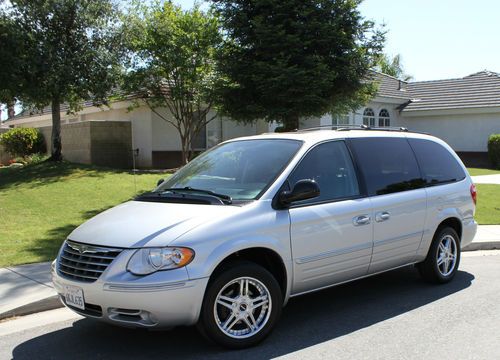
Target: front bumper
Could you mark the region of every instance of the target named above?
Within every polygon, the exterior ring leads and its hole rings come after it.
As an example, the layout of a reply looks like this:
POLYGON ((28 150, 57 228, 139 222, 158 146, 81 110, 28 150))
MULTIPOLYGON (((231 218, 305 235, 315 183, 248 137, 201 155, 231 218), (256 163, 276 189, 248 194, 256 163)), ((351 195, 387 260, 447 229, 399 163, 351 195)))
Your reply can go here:
POLYGON ((194 279, 189 279, 186 268, 157 272, 147 276, 135 276, 126 271, 126 264, 133 251, 125 250, 117 257, 95 282, 89 283, 69 279, 61 275, 57 270, 56 261, 52 267, 52 278, 54 286, 64 305, 83 316, 90 317, 118 325, 131 327, 166 328, 181 325, 191 325, 197 322, 199 315, 208 278, 194 279), (85 305, 85 311, 66 304, 64 297, 66 285, 77 287, 83 290, 85 305))

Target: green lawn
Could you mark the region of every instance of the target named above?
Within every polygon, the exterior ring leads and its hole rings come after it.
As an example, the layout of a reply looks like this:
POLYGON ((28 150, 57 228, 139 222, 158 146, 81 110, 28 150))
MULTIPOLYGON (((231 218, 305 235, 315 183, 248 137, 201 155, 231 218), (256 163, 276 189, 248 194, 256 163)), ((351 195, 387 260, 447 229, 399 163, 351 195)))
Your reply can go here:
POLYGON ((154 188, 158 179, 167 175, 161 174, 139 174, 134 177, 130 172, 66 163, 40 163, 16 169, 8 168, 0 168, 0 267, 11 265, 52 260, 62 242, 71 231, 85 220, 106 209, 133 197, 137 193, 154 188))
MULTIPOLYGON (((139 174, 135 176, 136 186, 134 184, 134 177, 130 172, 66 163, 41 163, 16 169, 0 168, 0 267, 12 265, 50 260, 54 258, 61 243, 70 232, 85 220, 106 209, 133 197, 137 193, 153 188, 159 178, 167 176, 163 174, 139 174)), ((478 203, 476 218, 480 224, 500 224, 500 185, 478 184, 478 203)))
POLYGON ((468 171, 471 176, 484 175, 500 174, 500 170, 487 169, 481 168, 467 168, 468 171))
POLYGON ((497 225, 500 224, 500 185, 488 184, 476 184, 477 192, 477 204, 476 215, 475 217, 477 222, 484 225, 489 224, 493 224, 497 225))

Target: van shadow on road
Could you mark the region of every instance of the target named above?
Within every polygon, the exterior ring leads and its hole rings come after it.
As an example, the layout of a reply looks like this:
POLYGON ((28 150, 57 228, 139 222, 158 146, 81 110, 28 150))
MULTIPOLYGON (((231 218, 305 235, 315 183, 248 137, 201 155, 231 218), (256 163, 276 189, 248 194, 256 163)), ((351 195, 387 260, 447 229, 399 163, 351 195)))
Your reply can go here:
POLYGON ((56 358, 73 359, 155 358, 170 359, 180 358, 227 359, 269 358, 283 355, 349 334, 377 323, 400 315, 465 289, 470 286, 475 276, 470 273, 459 271, 451 283, 444 285, 430 285, 422 281, 413 267, 407 267, 392 272, 311 294, 291 299, 284 311, 278 326, 269 338, 257 347, 238 351, 227 351, 208 342, 198 334, 194 327, 177 328, 169 331, 152 331, 120 328, 86 319, 76 321, 70 327, 48 333, 29 340, 17 346, 13 351, 14 359, 56 358))

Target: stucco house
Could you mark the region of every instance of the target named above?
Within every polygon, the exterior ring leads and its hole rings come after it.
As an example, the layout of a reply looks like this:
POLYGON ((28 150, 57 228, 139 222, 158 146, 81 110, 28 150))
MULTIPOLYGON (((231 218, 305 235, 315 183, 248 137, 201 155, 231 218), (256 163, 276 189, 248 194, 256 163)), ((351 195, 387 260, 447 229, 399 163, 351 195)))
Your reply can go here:
MULTIPOLYGON (((333 119, 333 123, 364 124, 374 126, 382 126, 405 127, 413 131, 426 132, 445 140, 466 162, 481 163, 487 163, 487 141, 489 136, 494 133, 500 133, 500 74, 487 71, 482 71, 461 78, 440 80, 411 82, 404 82, 384 74, 377 73, 376 77, 380 84, 377 96, 366 106, 344 117, 333 119)), ((329 124, 330 119, 324 118, 319 122, 329 124)))
MULTIPOLYGON (((301 128, 326 125, 363 124, 380 127, 405 127, 411 130, 430 133, 443 139, 467 162, 478 164, 487 162, 487 140, 490 134, 500 133, 500 74, 487 71, 482 71, 462 78, 430 81, 406 82, 378 72, 374 76, 379 85, 377 95, 365 106, 352 113, 334 117, 328 114, 318 118, 301 119, 301 128)), ((61 106, 63 154, 70 161, 114 166, 129 167, 134 159, 136 166, 144 168, 166 168, 178 166, 180 159, 180 143, 178 134, 174 127, 163 120, 145 105, 129 112, 130 101, 117 101, 106 107, 98 108, 89 103, 83 105, 83 109, 76 114, 66 114, 66 109, 61 106)), ((259 121, 252 125, 242 125, 223 117, 216 117, 193 144, 195 150, 204 150, 230 138, 273 131, 277 125, 259 121)), ((12 127, 38 127, 49 139, 51 119, 50 107, 37 114, 22 113, 3 123, 12 127)))

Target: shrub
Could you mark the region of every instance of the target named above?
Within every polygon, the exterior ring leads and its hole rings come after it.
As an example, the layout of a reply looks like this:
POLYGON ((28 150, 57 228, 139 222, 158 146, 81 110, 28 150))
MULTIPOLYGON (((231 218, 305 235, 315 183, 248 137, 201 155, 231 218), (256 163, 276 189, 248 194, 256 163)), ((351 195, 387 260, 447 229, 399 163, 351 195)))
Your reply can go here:
POLYGON ((37 130, 33 128, 14 128, 1 135, 0 136, 0 144, 4 146, 5 151, 15 156, 27 156, 33 154, 45 152, 45 145, 43 135, 37 130))
POLYGON ((499 169, 500 169, 500 134, 491 134, 488 140, 488 152, 490 160, 494 168, 499 169))

